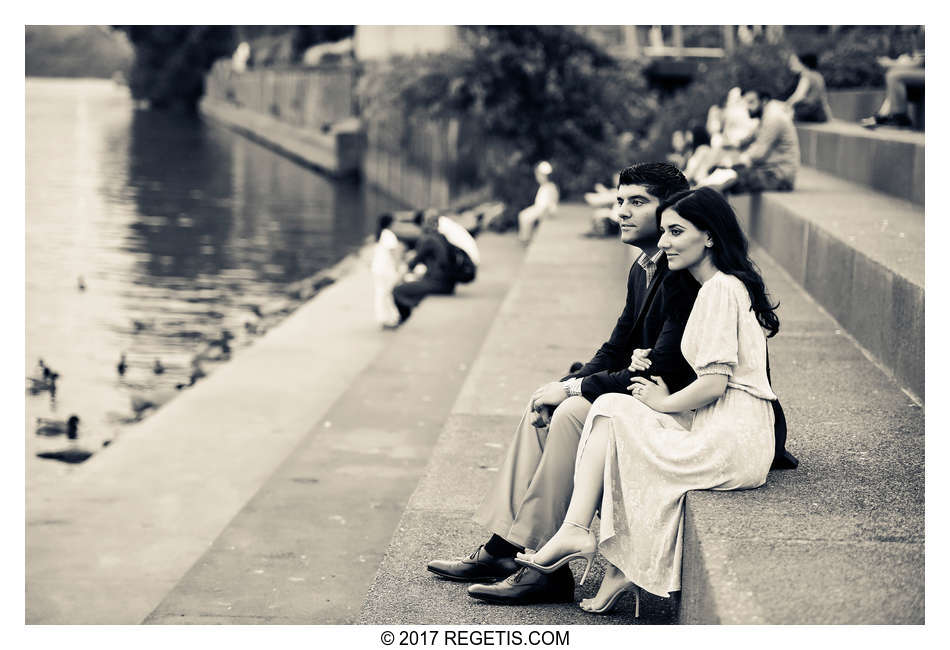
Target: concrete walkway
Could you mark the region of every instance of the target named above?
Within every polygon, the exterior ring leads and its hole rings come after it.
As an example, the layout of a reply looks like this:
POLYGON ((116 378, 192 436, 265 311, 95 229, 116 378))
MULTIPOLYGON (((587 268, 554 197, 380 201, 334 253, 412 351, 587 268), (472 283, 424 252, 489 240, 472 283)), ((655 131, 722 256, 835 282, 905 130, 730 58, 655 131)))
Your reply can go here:
POLYGON ((478 282, 460 288, 453 298, 428 300, 399 332, 383 332, 373 323, 368 256, 360 261, 353 273, 324 291, 232 361, 177 398, 58 485, 26 494, 26 619, 27 623, 124 624, 186 618, 190 621, 345 622, 352 619, 411 490, 425 464, 431 444, 480 343, 521 262, 524 250, 511 238, 486 233, 480 240, 484 262, 478 282))
MULTIPOLYGON (((367 264, 297 311, 278 328, 92 460, 58 489, 27 495, 27 623, 573 623, 594 624, 692 621, 771 622, 790 611, 801 622, 863 622, 869 612, 923 611, 923 411, 866 358, 834 322, 761 250, 754 254, 781 309, 782 332, 771 345, 775 384, 789 417, 789 449, 803 461, 800 470, 772 475, 765 489, 725 495, 698 493, 688 499, 692 530, 700 542, 684 567, 684 613, 669 601, 647 597, 635 622, 631 606, 610 617, 590 617, 571 604, 507 608, 469 599, 460 584, 439 580, 424 570, 428 559, 466 555, 486 537, 469 518, 492 480, 528 396, 541 383, 561 376, 572 361, 587 359, 610 332, 623 301, 632 250, 612 239, 585 239, 587 208, 568 205, 541 227, 526 253, 511 236, 484 235, 479 241, 485 259, 478 281, 452 297, 428 299, 401 330, 381 333, 372 323, 367 264), (697 585, 708 598, 688 599, 687 584, 697 585), (795 579, 771 580, 778 569, 795 579)), ((576 597, 590 596, 600 581, 601 564, 576 597)))
MULTIPOLYGON (((440 580, 424 569, 428 559, 465 556, 488 537, 470 518, 493 479, 529 396, 541 383, 562 377, 573 360, 586 361, 609 335, 625 299, 626 279, 634 250, 613 239, 588 239, 580 236, 588 224, 589 208, 563 205, 556 218, 545 222, 535 235, 520 275, 499 313, 434 450, 430 466, 408 506, 361 613, 359 622, 379 624, 543 624, 590 624, 635 622, 631 611, 618 617, 592 617, 573 605, 559 604, 519 607, 493 605, 467 597, 464 584, 440 580)), ((672 622, 676 615, 668 602, 652 599, 643 605, 652 615, 643 622, 672 622)), ((576 590, 576 598, 591 596, 600 582, 603 566, 593 569, 586 585, 576 590)))

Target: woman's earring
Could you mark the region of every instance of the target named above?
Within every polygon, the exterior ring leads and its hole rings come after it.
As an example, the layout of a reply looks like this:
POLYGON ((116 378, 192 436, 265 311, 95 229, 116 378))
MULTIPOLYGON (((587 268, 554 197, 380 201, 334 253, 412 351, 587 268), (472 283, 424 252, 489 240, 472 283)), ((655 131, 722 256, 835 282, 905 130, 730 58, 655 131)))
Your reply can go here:
POLYGON ((713 242, 708 240, 707 240, 705 244, 706 247, 708 248, 712 248, 713 246, 713 242))

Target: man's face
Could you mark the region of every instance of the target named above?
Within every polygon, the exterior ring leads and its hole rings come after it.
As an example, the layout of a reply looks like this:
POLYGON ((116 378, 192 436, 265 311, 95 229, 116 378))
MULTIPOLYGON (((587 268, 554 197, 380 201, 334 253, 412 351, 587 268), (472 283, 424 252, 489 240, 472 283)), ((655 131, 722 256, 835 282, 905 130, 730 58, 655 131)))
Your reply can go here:
POLYGON ((656 210, 660 203, 659 199, 651 195, 643 185, 633 184, 619 186, 617 193, 617 215, 620 220, 620 238, 623 243, 640 247, 644 245, 655 246, 658 239, 658 232, 655 219, 656 210))
POLYGON ((743 96, 743 100, 745 103, 749 113, 750 117, 756 118, 761 117, 762 111, 762 103, 757 92, 753 91, 747 91, 743 96))

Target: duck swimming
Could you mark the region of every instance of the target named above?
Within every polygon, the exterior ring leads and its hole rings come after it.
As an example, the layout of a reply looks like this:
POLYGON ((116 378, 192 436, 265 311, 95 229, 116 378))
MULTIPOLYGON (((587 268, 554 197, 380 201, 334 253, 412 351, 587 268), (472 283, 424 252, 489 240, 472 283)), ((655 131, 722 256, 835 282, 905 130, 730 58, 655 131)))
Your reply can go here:
POLYGON ((128 366, 126 360, 126 354, 122 352, 120 360, 117 366, 117 370, 119 375, 124 376, 128 366))
POLYGON ((36 395, 48 391, 54 396, 56 391, 56 381, 60 375, 46 365, 42 359, 38 360, 38 377, 27 377, 27 381, 29 382, 28 391, 31 395, 36 395))
POLYGON ((165 369, 160 360, 161 359, 156 359, 153 366, 153 370, 154 374, 158 375, 164 373, 165 369))
POLYGON ((56 460, 70 464, 76 464, 84 462, 93 455, 91 451, 78 447, 75 442, 78 438, 79 416, 71 415, 66 422, 37 418, 37 425, 36 434, 49 437, 64 434, 72 442, 67 448, 37 452, 36 456, 40 458, 56 460))
POLYGON ((76 415, 72 415, 65 421, 42 418, 37 418, 37 427, 34 434, 48 437, 52 437, 65 434, 68 439, 74 440, 78 438, 78 426, 81 419, 76 415))

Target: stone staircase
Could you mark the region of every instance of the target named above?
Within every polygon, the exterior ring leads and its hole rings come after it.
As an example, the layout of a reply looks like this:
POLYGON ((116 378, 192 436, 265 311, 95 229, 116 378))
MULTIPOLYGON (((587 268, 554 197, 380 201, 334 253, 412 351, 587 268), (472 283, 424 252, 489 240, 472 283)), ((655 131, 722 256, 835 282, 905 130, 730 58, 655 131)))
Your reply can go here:
MULTIPOLYGON (((571 361, 588 358, 608 334, 622 304, 630 251, 613 240, 582 239, 588 211, 580 206, 564 206, 556 219, 545 222, 531 245, 519 275, 501 307, 436 444, 428 468, 406 508, 358 617, 361 623, 394 624, 825 623, 923 623, 924 575, 923 412, 894 372, 869 359, 852 335, 820 305, 853 289, 859 253, 894 285, 897 276, 922 285, 922 264, 886 247, 874 248, 868 223, 847 221, 861 217, 913 222, 920 206, 807 169, 800 190, 789 194, 768 194, 734 201, 759 245, 753 253, 774 296, 781 301, 782 332, 770 342, 775 390, 781 396, 789 422, 789 449, 802 461, 798 470, 772 473, 765 487, 747 492, 693 492, 688 495, 681 603, 647 596, 641 604, 641 619, 634 619, 631 605, 606 618, 587 615, 574 605, 498 606, 468 598, 464 585, 439 580, 424 570, 428 559, 466 555, 487 537, 469 518, 493 479, 527 397, 539 383, 560 375, 571 361), (850 271, 821 274, 815 257, 823 241, 829 260, 850 245, 850 271), (903 206, 907 214, 850 204, 870 195, 870 203, 886 198, 888 207, 903 206), (822 217, 829 202, 838 207, 834 218, 822 217), (814 255, 806 268, 797 257, 814 255)), ((593 595, 603 567, 598 565, 576 599, 593 595)), ((919 249, 909 244, 905 254, 922 254, 922 214, 919 249)), ((881 311, 880 322, 893 318, 890 312, 881 311)))

